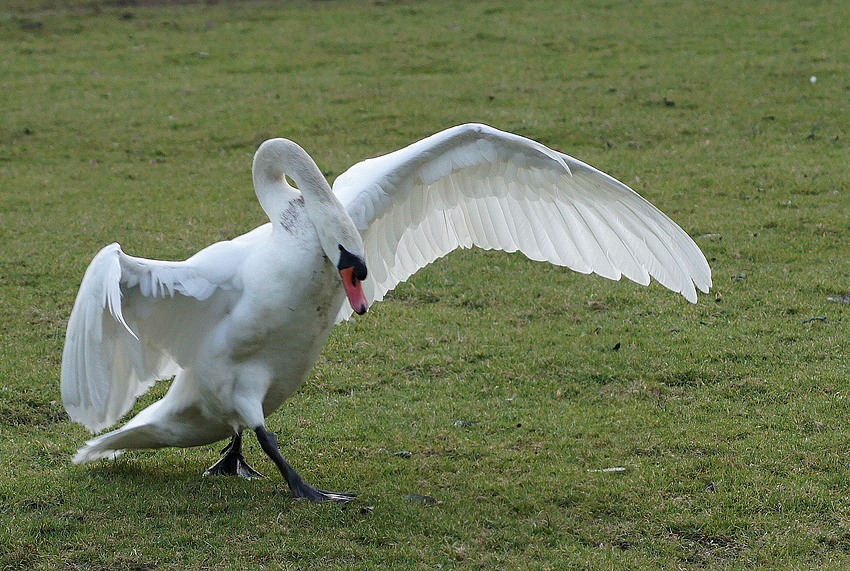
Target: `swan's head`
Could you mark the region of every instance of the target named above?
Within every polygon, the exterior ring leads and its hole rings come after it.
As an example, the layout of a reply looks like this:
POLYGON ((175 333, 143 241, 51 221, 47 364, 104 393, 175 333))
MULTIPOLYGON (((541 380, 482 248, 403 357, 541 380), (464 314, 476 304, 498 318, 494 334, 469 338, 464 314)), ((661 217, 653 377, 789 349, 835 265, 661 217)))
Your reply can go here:
POLYGON ((340 244, 339 247, 339 260, 336 266, 341 277, 350 305, 355 312, 360 315, 365 314, 368 309, 368 302, 362 288, 362 281, 366 279, 367 275, 367 269, 362 255, 357 255, 350 252, 340 244))

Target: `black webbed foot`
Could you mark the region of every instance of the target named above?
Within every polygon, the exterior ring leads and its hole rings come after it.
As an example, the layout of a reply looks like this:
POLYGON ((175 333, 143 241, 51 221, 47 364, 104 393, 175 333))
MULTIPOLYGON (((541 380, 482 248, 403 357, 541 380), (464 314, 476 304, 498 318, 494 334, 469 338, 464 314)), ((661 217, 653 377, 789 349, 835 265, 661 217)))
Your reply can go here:
POLYGON ((261 478, 265 476, 256 470, 249 465, 242 454, 242 440, 241 435, 236 435, 230 442, 221 452, 222 458, 204 472, 204 476, 235 476, 248 479, 261 478))
POLYGON ((353 500, 357 497, 354 493, 346 493, 332 492, 315 488, 303 482, 303 486, 299 488, 297 494, 293 489, 293 496, 296 500, 318 502, 332 502, 340 504, 345 504, 353 500))

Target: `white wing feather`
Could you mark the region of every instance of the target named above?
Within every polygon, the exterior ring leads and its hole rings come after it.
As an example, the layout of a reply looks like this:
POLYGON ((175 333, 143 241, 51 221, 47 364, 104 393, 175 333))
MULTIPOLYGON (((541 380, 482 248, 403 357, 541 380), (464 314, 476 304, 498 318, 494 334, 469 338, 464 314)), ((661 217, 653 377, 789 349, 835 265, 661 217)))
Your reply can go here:
MULTIPOLYGON (((523 253, 532 259, 565 266, 582 273, 594 273, 616 280, 623 276, 646 286, 652 278, 694 303, 697 299, 696 288, 706 293, 711 285, 711 271, 703 254, 689 236, 666 215, 621 182, 584 163, 534 141, 477 123, 450 128, 395 152, 358 163, 336 178, 334 189, 363 236, 369 275, 363 287, 368 299, 375 302, 422 267, 457 248, 474 246, 523 253)), ((337 320, 347 319, 352 311, 346 303, 337 320)))
POLYGON ((84 276, 68 325, 61 372, 61 391, 66 410, 72 418, 94 432, 112 425, 131 408, 137 398, 144 393, 158 380, 173 377, 181 368, 180 363, 192 361, 203 333, 217 321, 238 296, 240 287, 238 270, 252 242, 270 232, 269 224, 231 241, 214 244, 182 262, 163 262, 124 255, 118 243, 105 247, 94 258, 84 276))

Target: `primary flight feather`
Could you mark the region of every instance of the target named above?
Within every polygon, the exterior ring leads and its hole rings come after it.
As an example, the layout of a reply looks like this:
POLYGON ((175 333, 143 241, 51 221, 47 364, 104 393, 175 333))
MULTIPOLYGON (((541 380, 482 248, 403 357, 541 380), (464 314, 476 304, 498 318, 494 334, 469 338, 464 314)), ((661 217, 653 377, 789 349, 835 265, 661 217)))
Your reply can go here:
POLYGON ((265 418, 304 382, 334 323, 360 313, 420 268, 461 246, 521 252, 531 258, 614 279, 624 276, 645 286, 652 278, 693 302, 712 285, 709 266, 699 248, 678 225, 624 184, 582 162, 529 139, 479 124, 467 124, 448 129, 389 154, 355 164, 330 186, 308 153, 287 139, 271 139, 260 146, 253 160, 254 191, 271 222, 233 240, 213 244, 181 263, 130 257, 115 243, 100 250, 86 271, 69 322, 62 364, 62 397, 70 417, 97 432, 116 423, 156 380, 175 377, 167 394, 120 428, 90 440, 73 458, 77 463, 115 455, 126 449, 204 445, 230 437, 231 442, 208 474, 259 475, 242 457, 242 432, 254 430, 261 445, 280 470, 295 497, 318 501, 346 502, 354 496, 321 490, 308 485, 280 454, 274 434, 265 429, 265 418))

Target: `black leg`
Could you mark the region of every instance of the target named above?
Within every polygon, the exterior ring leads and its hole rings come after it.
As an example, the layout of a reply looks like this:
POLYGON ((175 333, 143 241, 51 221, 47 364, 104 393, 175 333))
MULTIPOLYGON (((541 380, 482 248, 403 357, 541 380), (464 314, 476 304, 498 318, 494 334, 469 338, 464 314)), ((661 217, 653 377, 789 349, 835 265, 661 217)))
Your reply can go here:
POLYGON ((329 492, 315 488, 306 483, 303 479, 285 459, 279 450, 276 436, 261 426, 255 429, 255 431, 262 448, 275 463, 286 481, 295 499, 303 499, 316 502, 325 502, 330 501, 338 503, 347 503, 357 496, 353 494, 329 492))
POLYGON ((262 478, 263 475, 251 467, 245 460, 242 454, 242 439, 241 434, 233 437, 229 444, 221 451, 222 458, 212 466, 205 471, 204 476, 217 475, 237 476, 249 479, 258 478, 262 478))

